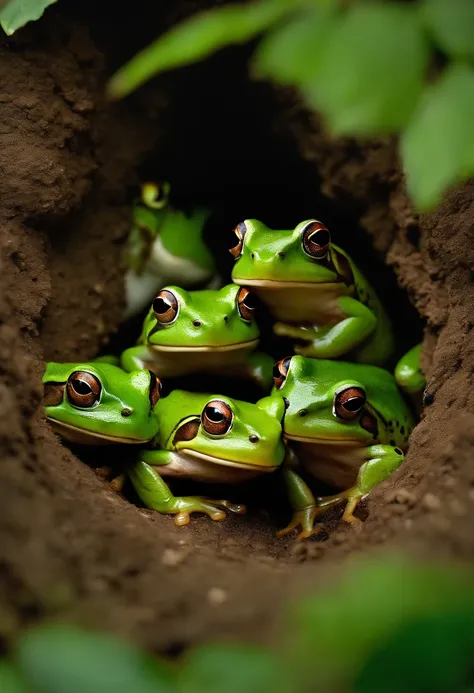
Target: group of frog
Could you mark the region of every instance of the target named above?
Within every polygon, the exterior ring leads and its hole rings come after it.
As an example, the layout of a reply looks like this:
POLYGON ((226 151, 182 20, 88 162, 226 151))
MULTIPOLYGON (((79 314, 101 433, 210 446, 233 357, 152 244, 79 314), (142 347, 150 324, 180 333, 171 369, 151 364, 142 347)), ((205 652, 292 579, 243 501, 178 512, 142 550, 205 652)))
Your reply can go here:
POLYGON ((203 240, 203 230, 210 211, 198 208, 185 213, 171 205, 169 184, 146 183, 134 208, 134 221, 127 246, 128 270, 126 281, 128 318, 152 301, 137 346, 126 349, 120 357, 104 356, 86 363, 47 363, 44 379, 44 411, 54 430, 71 442, 90 444, 133 444, 138 447, 125 471, 144 505, 161 513, 175 514, 176 525, 187 525, 193 512, 205 513, 213 520, 225 519, 225 509, 237 513, 245 512, 245 506, 199 496, 174 496, 163 477, 186 477, 200 482, 239 483, 261 474, 281 473, 293 513, 291 521, 278 535, 297 529, 301 540, 319 531, 318 517, 333 506, 345 503, 343 521, 356 522, 355 510, 360 500, 401 465, 415 418, 401 390, 411 397, 424 390, 424 378, 419 367, 420 345, 415 346, 397 364, 394 376, 382 367, 393 359, 394 343, 390 322, 374 290, 346 252, 332 242, 329 230, 319 220, 305 220, 291 230, 273 230, 256 220, 246 220, 236 225, 232 283, 217 289, 212 255, 203 240), (255 381, 263 394, 257 402, 244 402, 222 394, 206 394, 175 389, 162 398, 160 380, 203 372, 219 377, 233 375, 255 381), (255 317, 257 306, 263 304, 274 318, 273 333, 294 340, 293 355, 277 361, 257 350, 260 333, 255 317), (304 477, 313 477, 340 490, 335 496, 316 497, 304 477), (205 289, 189 290, 207 284, 205 289))

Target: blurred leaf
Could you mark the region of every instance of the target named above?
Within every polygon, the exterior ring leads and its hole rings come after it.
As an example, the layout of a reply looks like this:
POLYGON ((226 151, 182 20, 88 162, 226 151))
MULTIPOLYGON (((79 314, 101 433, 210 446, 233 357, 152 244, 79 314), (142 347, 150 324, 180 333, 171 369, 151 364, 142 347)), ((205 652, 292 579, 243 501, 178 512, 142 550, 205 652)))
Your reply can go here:
POLYGON ((467 683, 474 663, 474 609, 467 611, 441 612, 412 623, 401 629, 376 652, 366 664, 356 683, 355 693, 401 693, 453 693, 460 692, 467 683))
POLYGON ((45 626, 26 633, 19 641, 16 652, 16 660, 25 676, 40 693, 132 693, 168 693, 173 690, 167 667, 155 659, 132 646, 110 637, 90 632, 84 632, 69 626, 45 626))
POLYGON ((28 22, 38 20, 43 14, 46 8, 58 0, 11 0, 0 11, 0 24, 7 35, 11 35, 28 22))
POLYGON ((426 210, 435 205, 443 192, 448 186, 474 175, 474 141, 472 137, 472 131, 474 120, 474 70, 465 65, 455 64, 446 69, 438 83, 426 89, 426 94, 402 138, 402 152, 409 191, 420 210, 426 210))
POLYGON ((401 559, 394 558, 378 562, 354 563, 351 569, 347 568, 343 580, 302 601, 297 607, 290 646, 295 667, 304 672, 306 680, 320 683, 322 689, 330 684, 337 688, 338 684, 353 680, 355 674, 376 649, 398 629, 411 621, 438 612, 442 603, 444 609, 453 608, 474 609, 474 596, 472 574, 452 567, 447 569, 429 565, 425 566, 405 562, 401 559))
POLYGON ((178 677, 178 693, 251 693, 293 693, 295 675, 291 675, 275 654, 252 645, 230 645, 217 644, 201 647, 191 652, 186 659, 178 677))
POLYGON ((8 662, 3 660, 4 661, 0 661, 0 693, 31 693, 31 690, 26 683, 21 675, 13 665, 8 662))
POLYGON ((302 13, 281 27, 277 28, 262 39, 259 45, 255 64, 259 74, 273 78, 276 82, 283 83, 305 84, 314 77, 318 72, 327 42, 336 23, 337 16, 333 3, 322 3, 302 13))
POLYGON ((427 42, 414 7, 410 5, 384 4, 353 4, 342 18, 325 46, 316 78, 305 91, 311 104, 321 110, 334 134, 370 135, 397 131, 405 125, 413 111, 420 95, 429 55, 427 42))
POLYGON ((474 58, 474 0, 423 0, 421 6, 422 17, 440 48, 449 55, 459 58, 474 58))
POLYGON ((181 66, 196 62, 227 45, 245 42, 256 36, 285 15, 298 9, 302 0, 262 0, 256 3, 228 5, 195 15, 172 29, 138 54, 112 77, 108 85, 108 95, 113 98, 119 98, 128 94, 156 74, 181 66))

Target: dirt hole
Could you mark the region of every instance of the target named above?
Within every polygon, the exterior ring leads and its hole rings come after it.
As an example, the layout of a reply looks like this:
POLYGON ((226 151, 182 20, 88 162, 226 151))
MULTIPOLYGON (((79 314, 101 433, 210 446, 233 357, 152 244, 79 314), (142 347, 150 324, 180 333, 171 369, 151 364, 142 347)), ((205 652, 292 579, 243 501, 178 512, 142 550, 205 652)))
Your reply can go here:
POLYGON ((106 76, 148 38, 193 9, 193 3, 177 3, 173 11, 149 9, 143 1, 131 20, 118 12, 114 26, 89 3, 54 7, 45 19, 1 47, 8 86, 0 118, 6 134, 2 202, 4 266, 0 318, 0 394, 2 447, 0 532, 4 569, 1 573, 0 632, 7 636, 23 624, 47 616, 66 618, 127 634, 160 652, 180 652, 192 643, 221 637, 267 639, 286 599, 344 569, 346 555, 382 547, 464 557, 472 555, 472 536, 474 472, 469 464, 474 418, 468 384, 473 372, 472 325, 472 185, 453 193, 436 214, 418 220, 406 199, 393 141, 332 141, 294 95, 246 78, 247 49, 227 50, 203 64, 160 78, 120 105, 104 104, 102 90, 106 76), (257 482, 247 489, 249 516, 213 523, 206 517, 194 517, 188 528, 175 528, 171 518, 148 511, 113 493, 93 469, 103 463, 104 451, 69 450, 56 439, 40 415, 42 360, 82 360, 136 341, 137 321, 119 328, 123 304, 121 252, 128 228, 130 205, 141 179, 169 177, 177 202, 210 204, 217 214, 207 234, 223 274, 229 276, 232 260, 227 251, 231 229, 242 219, 255 217, 276 228, 291 228, 304 218, 319 217, 330 227, 334 239, 351 254, 377 290, 394 321, 399 355, 424 336, 424 365, 435 400, 413 434, 408 459, 400 472, 374 492, 364 509, 367 519, 360 531, 339 526, 337 512, 328 524, 329 535, 302 545, 273 536, 286 517, 278 484, 257 482))

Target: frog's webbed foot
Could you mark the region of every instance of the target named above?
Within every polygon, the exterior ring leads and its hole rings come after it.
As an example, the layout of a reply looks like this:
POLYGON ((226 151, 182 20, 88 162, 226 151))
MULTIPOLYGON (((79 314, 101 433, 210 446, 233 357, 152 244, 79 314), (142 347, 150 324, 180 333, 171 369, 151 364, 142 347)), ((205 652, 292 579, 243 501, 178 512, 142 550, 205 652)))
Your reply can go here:
POLYGON ((177 497, 173 506, 168 512, 176 512, 174 523, 178 526, 182 526, 187 525, 190 521, 190 514, 194 512, 199 512, 207 514, 213 521, 221 521, 226 518, 226 514, 222 508, 224 508, 236 514, 244 514, 247 508, 241 504, 235 504, 227 500, 212 500, 207 498, 195 496, 177 497))
POLYGON ((352 488, 333 496, 321 497, 317 497, 318 514, 321 514, 336 505, 346 502, 346 506, 342 518, 343 521, 351 524, 363 522, 353 514, 364 494, 358 493, 356 489, 352 488))
POLYGON ((276 536, 280 537, 290 533, 294 530, 301 528, 301 529, 296 538, 299 542, 311 536, 319 533, 322 529, 322 525, 314 526, 315 519, 319 513, 318 508, 313 504, 302 509, 294 511, 292 518, 288 526, 278 531, 276 536))

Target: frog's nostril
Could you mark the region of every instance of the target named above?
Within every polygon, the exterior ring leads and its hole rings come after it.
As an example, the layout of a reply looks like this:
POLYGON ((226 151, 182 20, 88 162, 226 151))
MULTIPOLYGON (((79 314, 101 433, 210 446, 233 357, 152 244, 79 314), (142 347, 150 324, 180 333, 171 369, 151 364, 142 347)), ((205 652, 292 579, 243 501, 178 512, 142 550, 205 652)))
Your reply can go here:
POLYGON ((257 435, 253 434, 249 436, 249 440, 251 443, 255 443, 259 442, 259 437, 257 435))
POLYGON ((308 413, 309 412, 305 409, 301 409, 300 411, 299 409, 298 415, 301 417, 305 417, 308 413))
POLYGON ((278 253, 278 257, 281 257, 279 258, 284 259, 286 257, 286 253, 281 251, 279 252, 278 253))
POLYGON ((121 410, 121 414, 123 417, 127 417, 129 416, 133 413, 133 409, 129 408, 124 408, 121 410))
POLYGON ((229 318, 228 317, 226 314, 224 317, 224 322, 227 323, 229 318))
POLYGON ((255 257, 255 253, 252 253, 251 256, 252 259, 256 258, 255 257))
POLYGON ((194 319, 193 324, 196 327, 200 327, 202 324, 203 323, 199 320, 195 320, 194 319))

